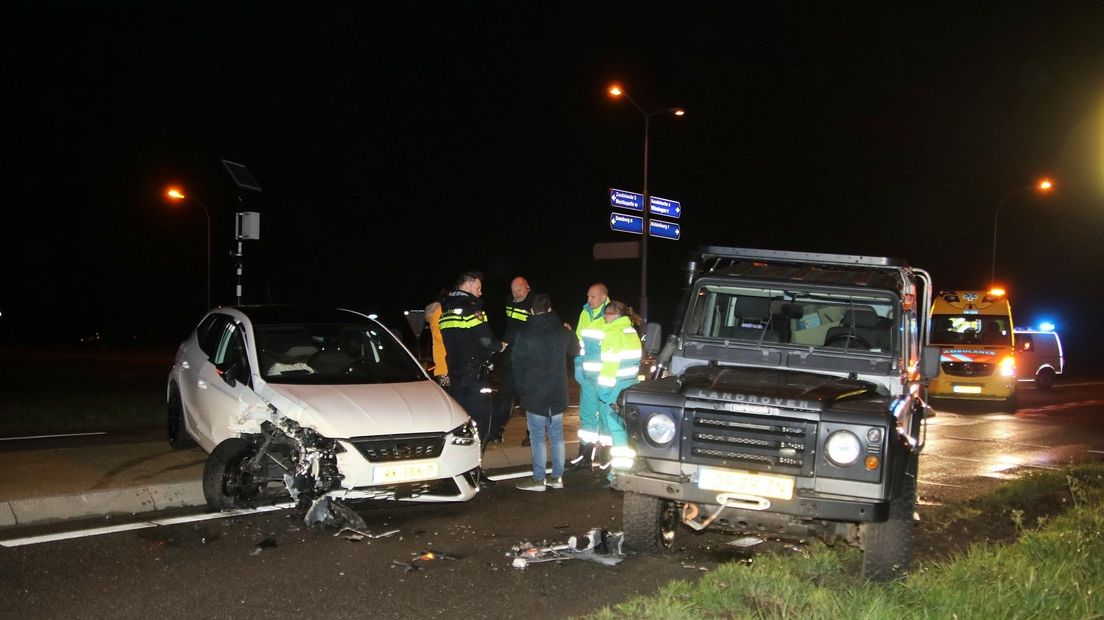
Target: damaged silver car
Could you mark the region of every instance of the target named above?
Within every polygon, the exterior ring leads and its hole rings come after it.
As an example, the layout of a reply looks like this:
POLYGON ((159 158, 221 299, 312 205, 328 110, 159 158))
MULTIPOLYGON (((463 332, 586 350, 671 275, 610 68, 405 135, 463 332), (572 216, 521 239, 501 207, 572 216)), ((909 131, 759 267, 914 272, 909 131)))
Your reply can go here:
POLYGON ((218 510, 251 506, 290 495, 302 507, 325 497, 337 499, 383 499, 434 502, 471 500, 479 490, 480 447, 477 429, 464 410, 435 383, 411 354, 385 327, 367 316, 352 311, 288 306, 244 306, 213 309, 179 348, 169 376, 167 394, 167 427, 170 446, 179 449, 196 444, 209 453, 202 486, 209 507, 218 510))

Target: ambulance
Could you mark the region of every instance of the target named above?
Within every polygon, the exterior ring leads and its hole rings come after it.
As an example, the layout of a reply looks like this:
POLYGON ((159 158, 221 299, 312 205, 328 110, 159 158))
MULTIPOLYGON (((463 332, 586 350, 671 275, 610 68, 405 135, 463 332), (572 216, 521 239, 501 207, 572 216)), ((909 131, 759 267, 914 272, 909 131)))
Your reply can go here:
POLYGON ((1009 401, 1014 399, 1017 384, 1013 327, 1010 304, 1005 291, 999 287, 985 291, 966 290, 942 292, 935 298, 931 314, 931 345, 940 347, 939 373, 930 383, 929 394, 933 397, 982 400, 1009 401))

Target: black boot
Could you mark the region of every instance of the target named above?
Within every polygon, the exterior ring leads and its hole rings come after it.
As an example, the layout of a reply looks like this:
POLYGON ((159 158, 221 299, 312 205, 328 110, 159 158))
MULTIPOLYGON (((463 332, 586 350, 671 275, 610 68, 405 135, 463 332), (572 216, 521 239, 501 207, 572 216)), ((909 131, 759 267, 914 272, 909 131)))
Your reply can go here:
POLYGON ((572 470, 587 470, 591 468, 593 444, 580 442, 578 455, 568 461, 565 465, 565 469, 572 470))
POLYGON ((611 446, 601 445, 603 446, 596 446, 596 453, 593 458, 592 467, 603 472, 608 471, 611 465, 611 446))

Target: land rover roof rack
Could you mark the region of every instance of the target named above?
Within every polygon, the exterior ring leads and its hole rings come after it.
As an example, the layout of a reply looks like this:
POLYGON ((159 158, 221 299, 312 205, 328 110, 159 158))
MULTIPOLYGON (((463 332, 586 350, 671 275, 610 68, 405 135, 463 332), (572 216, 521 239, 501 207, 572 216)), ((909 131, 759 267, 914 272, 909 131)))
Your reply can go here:
POLYGON ((699 249, 704 258, 726 258, 770 262, 813 263, 848 265, 858 265, 870 267, 892 268, 896 269, 909 267, 903 260, 884 257, 789 251, 784 251, 718 246, 703 246, 699 249))

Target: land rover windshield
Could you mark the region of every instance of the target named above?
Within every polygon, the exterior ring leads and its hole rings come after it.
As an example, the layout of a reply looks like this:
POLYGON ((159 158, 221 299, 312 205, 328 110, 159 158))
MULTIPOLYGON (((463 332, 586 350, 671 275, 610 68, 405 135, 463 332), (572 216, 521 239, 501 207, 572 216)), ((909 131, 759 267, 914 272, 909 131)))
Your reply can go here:
POLYGON ((761 345, 778 343, 820 348, 836 348, 890 354, 899 348, 900 331, 896 314, 899 303, 891 294, 874 291, 835 291, 810 288, 805 290, 787 284, 785 288, 765 285, 706 282, 698 286, 691 300, 692 305, 683 332, 685 336, 761 345))

